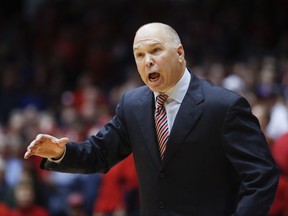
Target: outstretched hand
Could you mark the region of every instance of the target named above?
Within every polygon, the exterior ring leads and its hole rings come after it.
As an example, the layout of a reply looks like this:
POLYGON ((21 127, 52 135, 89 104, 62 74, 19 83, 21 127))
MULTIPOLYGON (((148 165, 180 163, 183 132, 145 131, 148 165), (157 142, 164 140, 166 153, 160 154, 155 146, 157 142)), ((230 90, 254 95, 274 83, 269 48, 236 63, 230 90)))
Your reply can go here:
POLYGON ((38 134, 35 140, 33 140, 27 148, 27 150, 24 156, 24 159, 26 159, 33 155, 39 156, 45 158, 54 158, 58 159, 59 157, 60 159, 63 154, 65 149, 65 145, 69 142, 68 138, 61 138, 59 139, 50 135, 44 134, 38 134))

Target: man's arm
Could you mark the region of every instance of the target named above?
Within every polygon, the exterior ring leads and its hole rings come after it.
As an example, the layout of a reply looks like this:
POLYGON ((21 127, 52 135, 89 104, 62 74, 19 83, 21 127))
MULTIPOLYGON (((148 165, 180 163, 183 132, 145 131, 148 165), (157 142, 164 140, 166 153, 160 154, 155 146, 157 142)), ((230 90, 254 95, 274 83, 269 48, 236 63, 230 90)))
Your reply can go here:
POLYGON ((131 152, 131 147, 128 141, 128 136, 124 126, 125 122, 122 112, 122 99, 117 107, 116 114, 111 121, 101 128, 97 134, 82 142, 68 142, 67 138, 58 139, 48 135, 44 135, 49 138, 44 143, 38 140, 38 138, 29 145, 25 154, 25 159, 32 155, 36 155, 44 158, 41 163, 40 167, 44 169, 62 172, 79 173, 83 173, 106 172, 113 166, 121 160, 128 156, 131 152), (46 158, 52 158, 57 159, 63 156, 64 150, 66 151, 64 156, 59 163, 52 162, 46 158), (62 147, 61 151, 57 150, 58 146, 62 147), (55 152, 55 147, 57 151, 55 152))
POLYGON ((279 174, 265 138, 261 130, 257 119, 251 112, 250 106, 244 98, 239 98, 228 110, 223 128, 224 140, 224 149, 226 156, 233 166, 241 181, 241 185, 238 196, 238 202, 234 216, 262 216, 267 215, 274 198, 274 197, 278 183, 279 174))

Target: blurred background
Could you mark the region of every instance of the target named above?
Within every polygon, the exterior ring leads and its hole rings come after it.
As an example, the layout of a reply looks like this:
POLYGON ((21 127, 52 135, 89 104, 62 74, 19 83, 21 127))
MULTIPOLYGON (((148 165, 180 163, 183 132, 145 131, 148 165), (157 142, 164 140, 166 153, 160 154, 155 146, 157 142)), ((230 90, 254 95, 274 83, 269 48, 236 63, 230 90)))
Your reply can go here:
POLYGON ((281 177, 274 203, 269 216, 288 216, 288 112, 287 108, 288 88, 288 1, 284 0, 153 0, 140 1, 130 0, 0 0, 0 216, 14 215, 88 216, 139 216, 137 181, 132 155, 116 166, 107 175, 95 174, 86 175, 49 172, 39 169, 40 158, 34 157, 24 161, 23 156, 27 146, 38 133, 48 133, 59 137, 66 136, 75 141, 82 140, 95 133, 110 119, 121 95, 129 89, 142 85, 133 58, 132 45, 135 32, 142 25, 149 22, 164 22, 174 27, 181 37, 185 50, 188 66, 196 75, 205 79, 212 83, 237 92, 245 97, 251 105, 253 113, 257 116, 275 159, 281 171, 281 177))

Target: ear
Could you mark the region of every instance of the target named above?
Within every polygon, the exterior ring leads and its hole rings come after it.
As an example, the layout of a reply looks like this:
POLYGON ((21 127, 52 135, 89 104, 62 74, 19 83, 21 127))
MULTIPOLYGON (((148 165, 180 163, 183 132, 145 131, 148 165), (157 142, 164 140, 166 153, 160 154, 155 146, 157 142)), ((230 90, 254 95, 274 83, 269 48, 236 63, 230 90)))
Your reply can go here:
POLYGON ((185 58, 185 54, 184 49, 182 44, 179 44, 176 49, 177 49, 178 59, 179 57, 179 62, 182 63, 183 62, 185 58))

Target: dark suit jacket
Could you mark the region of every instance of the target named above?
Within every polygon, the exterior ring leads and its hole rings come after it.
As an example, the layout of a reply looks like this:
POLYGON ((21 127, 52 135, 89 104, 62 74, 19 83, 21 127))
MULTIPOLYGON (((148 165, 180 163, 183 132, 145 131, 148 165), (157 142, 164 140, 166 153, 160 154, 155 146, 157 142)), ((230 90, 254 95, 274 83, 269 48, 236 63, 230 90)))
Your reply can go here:
POLYGON ((224 216, 228 215, 241 216, 265 216, 273 200, 278 181, 278 173, 257 120, 252 114, 248 103, 243 97, 222 88, 213 86, 192 74, 190 85, 177 115, 172 129, 163 161, 160 160, 155 133, 154 118, 154 100, 153 93, 145 86, 136 89, 128 92, 123 96, 117 108, 116 114, 112 120, 96 135, 83 142, 77 143, 71 142, 67 144, 65 157, 60 164, 50 163, 43 159, 41 167, 55 171, 88 173, 95 172, 106 172, 115 164, 133 152, 139 181, 141 215, 150 216, 224 216))

